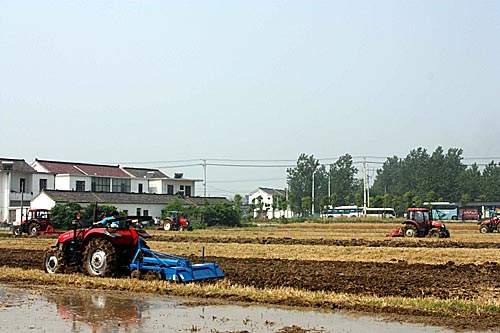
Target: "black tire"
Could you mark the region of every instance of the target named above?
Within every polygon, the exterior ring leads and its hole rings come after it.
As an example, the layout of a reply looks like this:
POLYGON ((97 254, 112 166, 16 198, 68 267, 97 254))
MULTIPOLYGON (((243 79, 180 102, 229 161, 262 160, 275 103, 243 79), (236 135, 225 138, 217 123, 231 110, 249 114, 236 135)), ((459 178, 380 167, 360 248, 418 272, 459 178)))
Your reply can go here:
POLYGON ((434 228, 429 231, 429 237, 434 238, 441 238, 441 235, 439 230, 434 228))
POLYGON ((116 249, 109 240, 101 238, 97 238, 90 241, 85 248, 83 256, 83 266, 88 275, 93 276, 99 276, 104 277, 113 276, 118 273, 118 258, 116 249))
POLYGON ((63 256, 60 250, 50 250, 46 252, 44 262, 44 269, 46 273, 53 274, 60 273, 64 271, 64 267, 63 256))
POLYGON ((480 230, 479 228, 480 233, 485 234, 490 232, 489 229, 489 227, 485 225, 484 225, 480 227, 480 230))
POLYGON ((412 225, 406 225, 403 231, 404 237, 411 237, 409 238, 417 237, 417 235, 418 233, 416 228, 412 225))
POLYGON ((41 228, 39 224, 35 222, 34 222, 30 224, 29 225, 28 230, 28 234, 33 237, 35 237, 39 235, 40 229, 41 228))
POLYGON ((17 226, 13 228, 13 235, 16 237, 22 236, 22 231, 20 226, 17 226))

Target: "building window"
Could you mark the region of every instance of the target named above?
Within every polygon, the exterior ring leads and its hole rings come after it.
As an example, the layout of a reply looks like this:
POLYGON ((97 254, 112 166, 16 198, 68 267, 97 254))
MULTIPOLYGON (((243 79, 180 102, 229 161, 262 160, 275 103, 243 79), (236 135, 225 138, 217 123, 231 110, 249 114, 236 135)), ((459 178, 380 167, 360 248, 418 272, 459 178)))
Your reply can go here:
POLYGON ((127 193, 131 192, 131 180, 129 179, 113 179, 112 191, 114 192, 118 192, 127 193))
POLYGON ((143 193, 143 184, 138 184, 138 193, 143 193))
POLYGON ((41 191, 45 189, 47 189, 47 179, 40 179, 39 182, 39 190, 41 191))
POLYGON ((136 211, 136 216, 141 216, 141 208, 137 208, 136 211))
POLYGON ((110 178, 93 177, 91 185, 92 191, 97 192, 110 192, 110 178))
POLYGON ((144 210, 143 212, 143 216, 149 216, 149 211, 148 210, 144 210))
POLYGON ((167 194, 173 195, 174 193, 174 186, 172 185, 167 185, 167 194))
POLYGON ((25 192, 25 186, 26 182, 25 178, 20 178, 19 188, 19 192, 25 192))
POLYGON ((191 186, 187 185, 185 187, 185 196, 190 197, 192 195, 191 190, 191 186))
POLYGON ((85 181, 76 181, 76 191, 79 192, 84 192, 85 190, 85 181))

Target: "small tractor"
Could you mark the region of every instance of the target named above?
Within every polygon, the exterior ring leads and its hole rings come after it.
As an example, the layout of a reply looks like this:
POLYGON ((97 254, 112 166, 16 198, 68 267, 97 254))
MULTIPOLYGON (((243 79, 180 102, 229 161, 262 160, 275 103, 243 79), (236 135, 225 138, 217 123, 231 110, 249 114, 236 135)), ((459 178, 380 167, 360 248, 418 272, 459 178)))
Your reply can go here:
POLYGON ((487 220, 485 220, 479 223, 479 229, 480 233, 486 234, 487 233, 500 232, 500 216, 497 215, 487 220))
POLYGON ((439 221, 431 221, 429 208, 409 208, 407 218, 403 223, 402 227, 392 231, 386 236, 395 237, 425 237, 427 236, 435 238, 450 238, 450 233, 445 224, 439 221))
POLYGON ((176 230, 183 231, 188 230, 192 230, 192 228, 189 221, 185 215, 177 211, 172 211, 168 212, 169 216, 163 219, 161 225, 159 229, 162 229, 166 231, 176 230))
POLYGON ((215 263, 206 263, 194 264, 185 258, 153 251, 147 245, 145 239, 150 237, 145 231, 141 230, 142 226, 140 222, 145 217, 117 217, 109 220, 104 224, 100 222, 95 223, 90 227, 83 227, 79 221, 73 221, 73 229, 62 234, 58 238, 56 244, 45 254, 44 267, 46 272, 52 274, 67 271, 82 271, 91 276, 118 276, 127 274, 135 278, 151 275, 157 279, 183 283, 223 278, 224 274, 221 268, 215 263))
POLYGON ((51 234, 56 233, 55 229, 50 220, 50 211, 46 209, 29 209, 26 219, 22 221, 20 225, 14 226, 13 231, 14 236, 20 236, 23 234, 27 234, 31 236, 37 236, 41 234, 51 234))

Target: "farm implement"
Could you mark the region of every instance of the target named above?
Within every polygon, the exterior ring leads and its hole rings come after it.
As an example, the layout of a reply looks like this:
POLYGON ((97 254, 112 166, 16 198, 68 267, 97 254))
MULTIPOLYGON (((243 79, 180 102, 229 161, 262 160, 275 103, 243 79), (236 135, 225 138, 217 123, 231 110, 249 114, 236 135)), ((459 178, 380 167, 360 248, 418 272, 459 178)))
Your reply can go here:
POLYGON ((408 208, 408 218, 403 222, 401 227, 393 230, 386 236, 391 237, 425 237, 427 236, 435 238, 450 238, 450 232, 444 223, 438 221, 434 221, 430 219, 429 209, 425 208, 408 208))
POLYGON ((135 278, 140 278, 144 276, 152 276, 161 280, 186 283, 224 278, 224 274, 221 268, 215 263, 208 263, 194 264, 185 258, 154 251, 149 248, 145 240, 151 236, 141 229, 140 221, 146 217, 118 217, 108 220, 105 226, 99 223, 87 228, 75 225, 73 230, 60 235, 56 243, 45 255, 44 264, 45 271, 52 274, 69 270, 83 271, 92 276, 116 276, 127 274, 135 278))

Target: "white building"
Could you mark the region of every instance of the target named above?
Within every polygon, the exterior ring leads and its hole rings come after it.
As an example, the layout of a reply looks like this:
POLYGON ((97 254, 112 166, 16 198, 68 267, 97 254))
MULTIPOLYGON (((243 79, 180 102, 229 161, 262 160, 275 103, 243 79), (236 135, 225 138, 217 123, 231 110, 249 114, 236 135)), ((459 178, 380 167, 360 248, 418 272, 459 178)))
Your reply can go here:
POLYGON ((289 218, 293 217, 293 212, 288 208, 285 210, 280 210, 280 202, 287 199, 285 190, 269 188, 259 187, 258 189, 250 193, 248 199, 250 204, 254 204, 256 207, 254 210, 254 217, 261 215, 269 219, 276 218, 289 218))
POLYGON ((174 178, 169 177, 157 169, 122 167, 118 165, 110 165, 82 163, 55 161, 36 159, 32 167, 39 172, 51 173, 55 175, 54 185, 52 189, 67 191, 90 192, 110 192, 135 193, 178 194, 189 197, 195 195, 195 184, 198 180, 189 179, 183 178, 183 173, 176 173, 174 178))
POLYGON ((12 223, 21 221, 21 208, 23 208, 23 216, 26 216, 26 210, 30 207, 30 202, 42 189, 54 189, 54 175, 47 172, 38 172, 22 159, 12 159, 0 158, 0 222, 5 222, 12 223))

